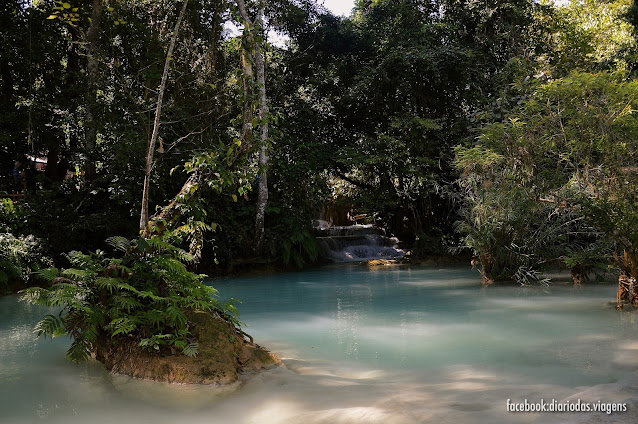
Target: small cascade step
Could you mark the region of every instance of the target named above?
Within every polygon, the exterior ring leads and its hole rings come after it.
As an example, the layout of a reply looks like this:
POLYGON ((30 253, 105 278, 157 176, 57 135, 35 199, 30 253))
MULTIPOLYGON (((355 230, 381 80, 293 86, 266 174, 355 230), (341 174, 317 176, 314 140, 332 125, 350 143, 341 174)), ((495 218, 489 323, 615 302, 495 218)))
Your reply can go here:
POLYGON ((385 230, 373 225, 354 225, 350 226, 327 226, 315 227, 315 233, 326 257, 335 262, 349 262, 366 261, 378 259, 394 260, 402 258, 406 253, 402 250, 397 248, 398 239, 385 236, 385 230))
POLYGON ((385 235, 385 231, 383 229, 370 224, 368 225, 360 225, 345 226, 337 226, 315 227, 315 234, 319 237, 329 237, 350 236, 373 235, 385 235))

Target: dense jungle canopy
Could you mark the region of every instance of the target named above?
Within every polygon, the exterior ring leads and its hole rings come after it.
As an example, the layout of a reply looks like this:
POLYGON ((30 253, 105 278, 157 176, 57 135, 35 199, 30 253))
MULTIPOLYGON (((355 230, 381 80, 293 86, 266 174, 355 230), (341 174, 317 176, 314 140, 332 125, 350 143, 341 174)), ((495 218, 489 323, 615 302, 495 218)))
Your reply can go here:
POLYGON ((72 264, 67 252, 111 250, 106 240, 114 236, 144 240, 158 238, 189 251, 190 266, 208 273, 223 273, 248 262, 302 267, 322 260, 312 221, 322 219, 339 224, 355 213, 400 239, 415 258, 463 253, 473 257, 485 281, 513 279, 526 283, 542 280, 541 272, 549 267, 569 267, 577 281, 613 268, 627 278, 638 277, 638 190, 637 51, 638 6, 629 0, 560 2, 521 0, 357 0, 350 16, 335 16, 315 0, 237 1, 213 0, 93 0, 89 1, 5 0, 0 3, 0 167, 4 200, 0 213, 0 285, 29 280, 32 270, 72 264))

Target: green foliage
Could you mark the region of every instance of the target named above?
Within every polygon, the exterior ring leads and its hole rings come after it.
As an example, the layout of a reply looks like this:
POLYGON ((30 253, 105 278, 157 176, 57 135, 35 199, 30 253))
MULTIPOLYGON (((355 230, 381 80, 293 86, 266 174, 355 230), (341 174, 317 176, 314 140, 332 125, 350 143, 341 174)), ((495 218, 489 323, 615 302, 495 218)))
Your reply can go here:
POLYGON ((539 16, 539 20, 547 19, 548 52, 545 58, 552 67, 544 68, 558 78, 564 76, 573 70, 587 71, 605 69, 628 70, 636 49, 636 42, 631 25, 623 19, 633 0, 618 0, 608 1, 584 0, 582 1, 571 1, 567 4, 551 11, 548 15, 543 17, 539 16))
POLYGON ((19 204, 14 203, 13 201, 7 198, 2 198, 0 201, 0 230, 19 233, 28 228, 28 214, 24 207, 19 204))
MULTIPOLYGON (((273 105, 286 105, 280 112, 284 140, 278 138, 274 149, 278 154, 307 158, 304 165, 317 175, 324 174, 335 198, 345 194, 349 203, 387 227, 391 233, 408 240, 418 232, 435 237, 441 229, 450 234, 455 211, 446 189, 457 176, 452 164, 453 148, 471 133, 471 113, 485 106, 501 88, 512 81, 503 69, 510 60, 535 48, 533 12, 538 6, 532 1, 491 1, 382 1, 358 1, 353 16, 345 19, 323 14, 294 34, 293 48, 279 53, 280 61, 272 61, 278 71, 272 78, 273 105)), ((323 194, 326 200, 332 193, 323 194)))
POLYGON ((57 6, 53 7, 53 13, 47 17, 47 20, 59 19, 72 26, 76 26, 80 19, 79 7, 72 7, 71 3, 63 1, 56 1, 57 6))
POLYGON ((411 257, 419 259, 426 259, 432 256, 444 256, 454 252, 457 242, 456 238, 445 229, 443 228, 430 228, 428 234, 422 233, 417 234, 411 250, 411 257))
POLYGON ((285 266, 293 262, 297 267, 301 268, 308 262, 313 263, 320 257, 321 247, 313 234, 309 231, 301 231, 303 232, 293 234, 283 245, 283 259, 285 266))
POLYGON ((59 316, 48 315, 38 323, 35 330, 38 336, 51 337, 70 335, 74 341, 67 354, 71 361, 84 361, 104 339, 116 343, 123 337, 133 338, 141 348, 166 353, 177 351, 189 356, 197 355, 197 344, 190 333, 189 311, 206 311, 215 313, 238 326, 237 312, 233 304, 225 305, 216 300, 218 291, 202 283, 203 276, 188 271, 184 263, 193 263, 192 255, 159 238, 129 240, 121 237, 113 237, 106 241, 123 255, 117 258, 107 258, 102 251, 86 254, 74 251, 66 256, 72 268, 43 270, 39 274, 53 283, 51 289, 35 288, 24 290, 22 299, 30 303, 61 308, 59 316))
POLYGON ((33 280, 33 273, 43 268, 51 265, 51 261, 42 255, 40 242, 34 236, 17 236, 0 230, 0 291, 7 289, 9 285, 16 283, 24 284, 33 280))
POLYGON ((41 241, 31 235, 25 236, 14 234, 14 228, 24 227, 24 216, 21 208, 8 199, 2 199, 0 206, 0 291, 7 290, 11 284, 23 284, 35 281, 34 272, 50 266, 52 261, 43 254, 41 241))
POLYGON ((72 250, 82 249, 93 250, 108 248, 104 240, 113 234, 136 234, 138 225, 136 217, 137 211, 133 211, 134 204, 127 197, 116 194, 113 187, 109 188, 96 181, 94 186, 78 185, 78 180, 70 180, 52 186, 50 190, 41 190, 30 196, 16 206, 17 214, 20 218, 11 228, 16 234, 31 234, 41 240, 44 252, 59 264, 66 262, 63 254, 72 250))
MULTIPOLYGON (((272 114, 269 174, 269 204, 266 214, 266 260, 298 264, 315 261, 317 247, 309 233, 311 220, 317 218, 326 201, 345 202, 409 243, 418 234, 417 250, 427 254, 446 249, 457 213, 457 198, 467 200, 462 230, 477 251, 489 251, 496 267, 516 275, 522 256, 528 269, 582 252, 585 259, 599 251, 599 233, 613 227, 631 229, 633 200, 615 201, 616 189, 600 191, 596 202, 580 202, 580 211, 560 207, 562 200, 582 191, 580 176, 553 172, 566 162, 537 140, 550 137, 567 157, 575 146, 559 144, 561 133, 548 133, 560 114, 567 138, 577 138, 581 120, 609 125, 574 106, 569 99, 589 99, 593 110, 601 106, 593 93, 608 95, 588 81, 568 81, 590 87, 581 93, 551 82, 577 72, 635 68, 635 33, 622 15, 635 22, 636 11, 629 0, 574 1, 561 8, 530 0, 374 0, 359 0, 350 18, 335 17, 318 9, 314 1, 265 2, 268 24, 290 34, 289 47, 269 46, 267 82, 272 114), (608 229, 577 219, 582 214, 614 218, 608 229), (479 132, 484 134, 475 147, 470 140, 479 132), (557 93, 551 96, 542 94, 549 87, 557 93)), ((0 52, 0 170, 6 175, 16 158, 48 157, 42 189, 18 206, 0 209, 0 218, 17 239, 31 234, 41 241, 44 252, 63 265, 65 251, 106 249, 103 240, 114 233, 135 237, 145 154, 156 96, 173 21, 181 1, 106 1, 93 52, 89 55, 86 37, 92 12, 92 2, 45 0, 34 2, 4 0, 0 6, 3 41, 0 52), (89 109, 97 135, 93 152, 87 152, 89 109), (97 60, 97 82, 88 84, 88 56, 97 60), (94 179, 82 175, 89 162, 96 166, 94 179), (78 173, 74 179, 63 181, 68 169, 78 173)), ((181 218, 167 217, 155 230, 172 229, 168 241, 212 262, 228 264, 252 251, 257 166, 250 141, 240 141, 243 95, 240 40, 224 34, 224 20, 237 14, 232 4, 220 0, 190 1, 171 62, 158 149, 152 169, 150 209, 170 203, 186 179, 192 182, 176 201, 181 218)), ((119 305, 132 311, 139 307, 128 298, 119 305)), ((623 125, 630 114, 620 114, 611 125, 623 125)), ((583 132, 597 132, 594 125, 585 124, 583 132)), ((161 265, 180 271, 174 262, 161 265)), ((597 136, 588 138, 597 147, 597 136)), ((606 147, 599 154, 614 153, 606 147)))
POLYGON ((611 254, 620 248, 630 256, 627 272, 634 273, 638 239, 636 206, 637 202, 638 176, 635 167, 638 149, 638 122, 634 111, 638 109, 638 81, 628 80, 625 72, 610 73, 576 73, 541 86, 508 117, 508 122, 486 125, 477 146, 457 149, 457 165, 464 175, 459 182, 466 195, 465 219, 458 229, 465 235, 464 241, 481 259, 484 275, 488 278, 509 278, 517 276, 519 268, 534 269, 549 262, 560 260, 571 266, 600 267, 600 263, 609 262, 611 254))

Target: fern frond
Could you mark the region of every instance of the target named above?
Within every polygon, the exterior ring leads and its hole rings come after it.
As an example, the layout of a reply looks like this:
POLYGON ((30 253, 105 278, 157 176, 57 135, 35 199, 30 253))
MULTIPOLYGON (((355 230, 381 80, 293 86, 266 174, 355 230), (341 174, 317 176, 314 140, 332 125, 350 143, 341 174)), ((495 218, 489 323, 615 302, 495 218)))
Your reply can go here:
POLYGON ((196 256, 184 250, 179 250, 175 252, 174 253, 176 258, 180 261, 186 263, 192 264, 196 262, 197 260, 196 256))
POLYGON ((152 238, 145 240, 148 244, 154 251, 162 253, 165 252, 173 252, 181 249, 159 238, 155 237, 156 238, 152 238))
POLYGON ((56 316, 51 314, 46 314, 42 320, 38 322, 34 328, 34 332, 38 338, 42 336, 46 337, 51 338, 62 336, 66 334, 66 331, 63 324, 61 319, 56 316))
POLYGON ((165 271, 172 277, 177 278, 181 278, 188 275, 188 271, 183 263, 176 259, 164 257, 160 257, 156 259, 157 266, 161 269, 165 271))
POLYGON ((73 280, 80 281, 85 281, 95 276, 95 272, 89 270, 73 268, 68 268, 70 269, 65 269, 60 273, 64 276, 73 280))
POLYGON ((161 310, 156 309, 152 309, 145 312, 143 316, 145 321, 150 324, 155 328, 159 328, 161 323, 164 321, 164 315, 161 310))
POLYGON ((186 324, 187 318, 183 311, 179 308, 173 305, 167 307, 166 311, 167 317, 172 325, 182 327, 186 324))
POLYGON ((36 273, 34 273, 43 279, 49 282, 51 282, 56 278, 60 276, 60 271, 56 268, 48 268, 37 271, 36 273))
POLYGON ((197 343, 191 343, 187 345, 182 349, 182 353, 189 357, 193 357, 198 355, 198 349, 199 347, 197 343))
POLYGON ((79 268, 84 270, 95 269, 99 264, 96 263, 95 259, 88 255, 78 251, 73 251, 65 255, 72 265, 79 268))
POLYGON ((158 296, 152 292, 147 290, 148 291, 135 291, 137 292, 135 294, 139 297, 143 299, 148 299, 157 302, 163 303, 168 301, 168 299, 164 297, 158 296))
POLYGON ((90 357, 91 353, 91 349, 92 345, 87 341, 82 338, 78 339, 76 337, 67 352, 67 357, 71 362, 78 363, 86 361, 90 357))
POLYGON ((121 280, 117 278, 107 277, 96 277, 96 284, 99 289, 107 289, 108 293, 112 293, 118 289, 121 280))
POLYGON ((127 238, 120 236, 114 236, 106 239, 107 243, 114 248, 122 252, 127 252, 129 248, 134 247, 134 241, 128 240, 127 238))
POLYGON ((51 306, 49 303, 50 294, 49 290, 38 287, 29 288, 20 292, 22 296, 21 296, 20 300, 28 303, 37 305, 42 306, 51 306))
POLYGON ((119 289, 123 289, 136 294, 137 295, 141 294, 140 293, 136 288, 127 283, 121 282, 119 282, 118 287, 119 289))
POLYGON ((49 306, 58 307, 79 307, 83 305, 83 301, 78 295, 78 289, 74 290, 55 290, 51 292, 48 301, 49 306))
POLYGON ((133 332, 137 328, 137 324, 136 320, 130 317, 123 317, 121 318, 117 318, 113 320, 108 324, 108 328, 111 332, 111 338, 121 334, 129 334, 133 332))
POLYGON ((143 305, 139 301, 132 297, 128 296, 118 296, 113 299, 118 308, 125 310, 128 314, 133 310, 140 308, 143 305))

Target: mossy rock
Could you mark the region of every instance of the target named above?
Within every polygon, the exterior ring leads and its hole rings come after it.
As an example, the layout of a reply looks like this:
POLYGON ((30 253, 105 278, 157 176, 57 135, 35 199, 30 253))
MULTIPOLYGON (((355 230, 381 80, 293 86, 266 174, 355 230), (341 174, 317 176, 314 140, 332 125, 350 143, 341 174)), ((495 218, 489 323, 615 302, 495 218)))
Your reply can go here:
POLYGON ((277 357, 258 345, 246 341, 233 325, 216 315, 206 312, 192 312, 188 314, 192 334, 197 340, 200 352, 194 358, 183 355, 161 355, 141 349, 133 338, 121 338, 115 343, 108 339, 99 343, 95 353, 96 359, 103 363, 110 372, 134 377, 172 383, 212 384, 221 385, 233 383, 238 379, 240 373, 254 372, 275 367, 282 363, 277 357))

